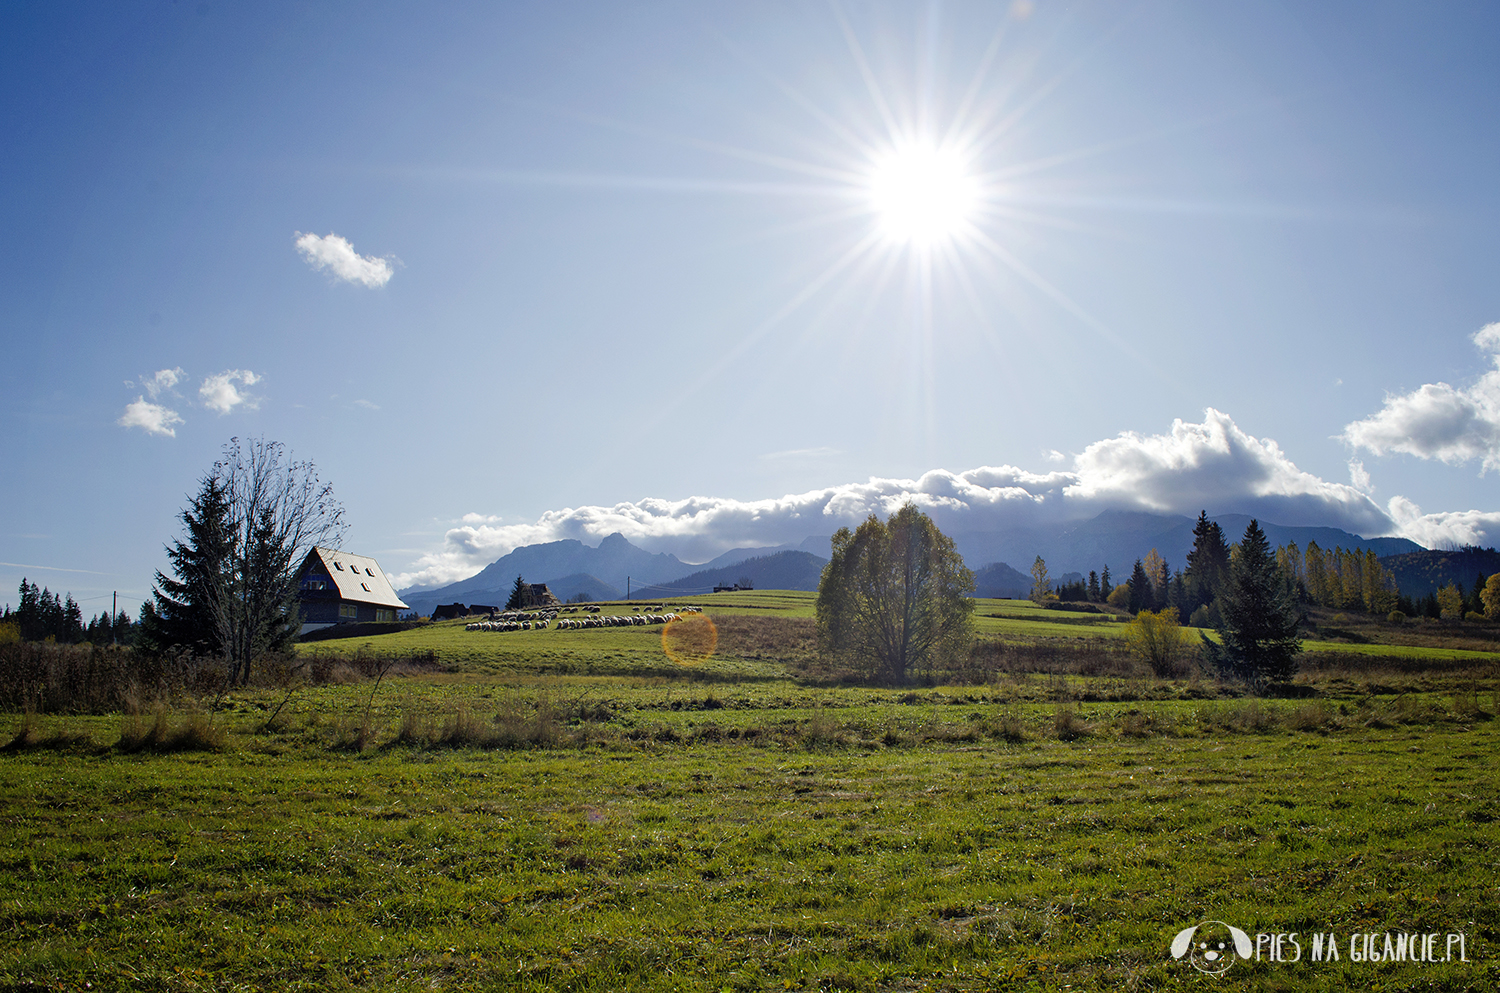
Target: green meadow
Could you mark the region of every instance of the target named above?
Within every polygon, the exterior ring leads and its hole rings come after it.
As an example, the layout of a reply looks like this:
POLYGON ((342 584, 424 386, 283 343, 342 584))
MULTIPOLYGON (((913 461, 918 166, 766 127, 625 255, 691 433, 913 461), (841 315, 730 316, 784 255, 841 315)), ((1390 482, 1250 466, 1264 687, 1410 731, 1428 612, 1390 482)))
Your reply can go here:
POLYGON ((1131 668, 1113 615, 1071 614, 1008 601, 981 601, 979 627, 998 663, 976 677, 935 686, 869 688, 819 676, 813 659, 809 595, 760 593, 700 599, 720 635, 713 657, 690 667, 671 661, 659 627, 491 633, 445 623, 377 637, 310 643, 301 649, 319 682, 273 681, 222 697, 146 702, 129 714, 1 714, 0 990, 1203 990, 1492 990, 1500 978, 1500 850, 1496 657, 1473 647, 1336 642, 1310 653, 1294 694, 1261 700, 1199 674, 1163 681, 1131 668), (1202 920, 1223 920, 1262 940, 1262 954, 1215 979, 1170 956, 1172 937, 1202 920), (1349 942, 1365 935, 1460 935, 1465 961, 1354 961, 1349 942), (1312 934, 1337 935, 1340 959, 1312 961, 1312 934))

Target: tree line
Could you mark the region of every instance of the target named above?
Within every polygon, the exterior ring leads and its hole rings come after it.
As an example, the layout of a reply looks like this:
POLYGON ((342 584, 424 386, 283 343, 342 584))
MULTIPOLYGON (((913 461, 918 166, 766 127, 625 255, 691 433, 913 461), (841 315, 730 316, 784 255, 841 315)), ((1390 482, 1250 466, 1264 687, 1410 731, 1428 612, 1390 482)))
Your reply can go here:
POLYGON ((1240 541, 1231 547, 1220 525, 1208 519, 1204 510, 1194 527, 1194 544, 1184 569, 1175 573, 1155 548, 1134 563, 1129 580, 1113 586, 1107 564, 1101 576, 1091 571, 1087 583, 1080 581, 1052 588, 1044 561, 1039 555, 1033 565, 1033 601, 1092 600, 1127 610, 1133 617, 1126 641, 1161 676, 1174 675, 1183 643, 1180 628, 1184 620, 1198 628, 1213 628, 1219 637, 1215 640, 1200 632, 1200 654, 1211 671, 1242 680, 1259 689, 1272 682, 1283 682, 1295 675, 1301 644, 1300 582, 1293 563, 1305 563, 1305 558, 1285 549, 1274 551, 1256 519, 1251 521, 1240 541))
MULTIPOLYGON (((914 506, 906 504, 884 523, 873 513, 855 532, 842 527, 832 538, 832 555, 822 574, 816 604, 819 651, 824 658, 870 681, 898 684, 955 664, 973 648, 974 579, 951 540, 914 506)), ((1257 521, 1252 520, 1238 543, 1231 549, 1219 525, 1209 519, 1201 513, 1187 567, 1175 575, 1155 551, 1135 563, 1130 580, 1113 587, 1107 569, 1084 584, 1064 584, 1071 596, 1116 602, 1136 613, 1126 640, 1141 651, 1158 675, 1172 676, 1180 646, 1181 613, 1213 612, 1218 639, 1202 634, 1199 652, 1210 671, 1245 681, 1257 690, 1292 678, 1302 649, 1296 580, 1283 567, 1257 521)), ((1050 583, 1044 559, 1035 558, 1032 598, 1053 603, 1062 596, 1050 583)))
POLYGON ((19 588, 19 607, 13 611, 8 602, 0 613, 0 640, 15 640, 31 642, 51 641, 62 644, 133 644, 138 629, 125 611, 96 613, 85 623, 81 608, 69 592, 62 597, 23 578, 19 588))

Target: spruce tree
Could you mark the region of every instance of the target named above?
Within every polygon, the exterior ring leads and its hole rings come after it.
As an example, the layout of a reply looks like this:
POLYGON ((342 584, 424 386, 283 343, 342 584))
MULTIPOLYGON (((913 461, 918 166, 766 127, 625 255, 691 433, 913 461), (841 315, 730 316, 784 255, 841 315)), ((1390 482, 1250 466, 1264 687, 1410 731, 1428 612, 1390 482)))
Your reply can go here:
POLYGON ((1255 519, 1251 521, 1231 562, 1229 578, 1219 595, 1221 617, 1219 645, 1203 636, 1205 658, 1223 673, 1246 680, 1259 693, 1268 683, 1289 681, 1297 671, 1297 657, 1302 648, 1298 632, 1300 618, 1291 587, 1278 567, 1269 543, 1255 519))
POLYGON ((1227 580, 1230 564, 1229 550, 1221 526, 1207 518, 1206 511, 1202 511, 1194 529, 1194 546, 1187 556, 1185 585, 1187 593, 1187 602, 1182 604, 1189 614, 1200 606, 1211 603, 1227 580))
POLYGON ((215 605, 216 591, 225 583, 223 572, 228 568, 234 539, 230 527, 230 507, 223 488, 217 479, 210 476, 179 516, 184 526, 184 538, 174 540, 167 550, 172 576, 157 571, 151 600, 142 605, 140 641, 147 653, 158 654, 176 646, 203 655, 218 655, 223 648, 215 605))
POLYGON ((522 576, 518 575, 513 586, 510 596, 505 606, 505 610, 523 610, 527 605, 529 590, 522 576))
POLYGON ((1144 610, 1149 611, 1155 610, 1152 586, 1142 560, 1136 559, 1131 577, 1128 583, 1130 589, 1129 612, 1133 616, 1144 610))

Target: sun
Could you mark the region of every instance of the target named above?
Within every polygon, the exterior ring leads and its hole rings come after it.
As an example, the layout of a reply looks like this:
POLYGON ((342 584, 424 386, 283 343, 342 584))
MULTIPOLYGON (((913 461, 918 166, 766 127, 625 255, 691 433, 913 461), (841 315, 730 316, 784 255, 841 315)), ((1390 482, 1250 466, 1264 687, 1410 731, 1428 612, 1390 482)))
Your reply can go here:
POLYGON ((970 172, 963 156, 956 150, 923 143, 911 143, 894 148, 875 161, 870 176, 869 194, 882 232, 892 242, 929 246, 952 240, 971 225, 979 203, 980 183, 970 172))

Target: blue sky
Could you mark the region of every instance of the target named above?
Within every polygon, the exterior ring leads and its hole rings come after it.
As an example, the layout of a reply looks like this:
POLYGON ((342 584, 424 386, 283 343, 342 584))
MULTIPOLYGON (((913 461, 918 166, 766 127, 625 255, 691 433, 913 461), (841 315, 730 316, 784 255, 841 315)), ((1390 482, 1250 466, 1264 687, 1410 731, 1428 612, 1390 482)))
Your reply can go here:
POLYGON ((454 580, 528 541, 624 532, 640 545, 701 561, 730 546, 798 540, 915 498, 947 527, 975 530, 1120 506, 1168 512, 1254 512, 1270 520, 1492 545, 1500 527, 1493 472, 1500 463, 1500 221, 1500 66, 1489 51, 1500 17, 1493 5, 1108 3, 927 4, 234 4, 200 3, 8 5, 0 14, 0 251, 1 403, 0 600, 26 577, 100 608, 112 590, 138 604, 178 527, 174 517, 230 436, 271 438, 314 461, 348 508, 350 550, 375 556, 401 583, 454 580), (957 188, 960 202, 914 240, 876 192, 913 162, 919 207, 957 188))

